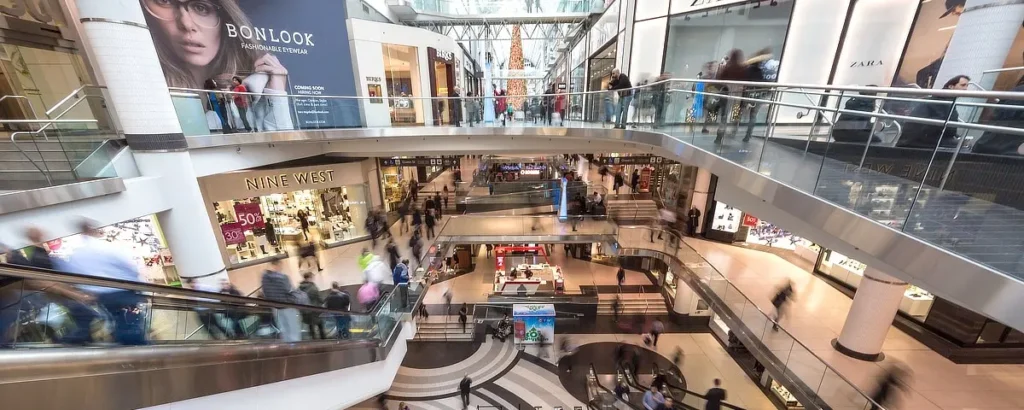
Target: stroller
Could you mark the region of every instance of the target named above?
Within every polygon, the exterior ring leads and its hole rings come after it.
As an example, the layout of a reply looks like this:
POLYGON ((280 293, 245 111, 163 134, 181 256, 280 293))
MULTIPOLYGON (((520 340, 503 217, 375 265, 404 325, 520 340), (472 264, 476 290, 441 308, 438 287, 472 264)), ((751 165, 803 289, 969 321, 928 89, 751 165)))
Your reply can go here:
POLYGON ((511 320, 506 317, 499 321, 496 326, 489 328, 493 340, 495 338, 504 343, 511 333, 513 328, 511 320))

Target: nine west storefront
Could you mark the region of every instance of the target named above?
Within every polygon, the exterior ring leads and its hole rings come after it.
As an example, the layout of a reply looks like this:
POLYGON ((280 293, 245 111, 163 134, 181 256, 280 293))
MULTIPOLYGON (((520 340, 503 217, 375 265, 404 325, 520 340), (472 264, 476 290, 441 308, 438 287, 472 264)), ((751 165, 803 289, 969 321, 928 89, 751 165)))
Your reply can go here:
POLYGON ((325 247, 336 246, 368 238, 364 225, 368 210, 372 207, 369 187, 360 162, 350 163, 227 173, 200 178, 199 183, 205 199, 211 222, 218 233, 225 264, 234 268, 260 263, 294 254, 294 248, 311 241, 325 247))

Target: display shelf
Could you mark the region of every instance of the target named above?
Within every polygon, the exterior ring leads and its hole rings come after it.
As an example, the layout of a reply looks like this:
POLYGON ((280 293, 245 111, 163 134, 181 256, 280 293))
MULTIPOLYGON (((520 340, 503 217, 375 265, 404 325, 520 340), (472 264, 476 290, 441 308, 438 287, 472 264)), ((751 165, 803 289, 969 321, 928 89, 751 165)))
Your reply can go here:
POLYGON ((742 211, 722 202, 716 202, 715 210, 712 221, 712 229, 723 232, 734 233, 738 231, 742 218, 742 211))
POLYGON ((899 307, 899 310, 913 317, 922 318, 926 317, 934 301, 934 296, 925 290, 911 284, 905 291, 899 307))
POLYGON ((771 392, 785 404, 788 409, 800 409, 804 407, 797 400, 785 387, 773 379, 770 388, 771 392))
POLYGON ((821 248, 817 245, 811 242, 804 239, 800 239, 795 246, 794 250, 797 255, 804 259, 812 262, 816 262, 821 248))

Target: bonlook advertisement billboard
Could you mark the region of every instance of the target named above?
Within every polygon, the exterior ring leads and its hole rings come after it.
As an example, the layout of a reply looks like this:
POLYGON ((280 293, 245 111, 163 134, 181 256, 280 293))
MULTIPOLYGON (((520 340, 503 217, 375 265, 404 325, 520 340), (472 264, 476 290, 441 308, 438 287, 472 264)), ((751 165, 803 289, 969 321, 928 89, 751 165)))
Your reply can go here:
POLYGON ((214 112, 223 122, 261 131, 318 128, 353 127, 361 125, 357 102, 320 98, 329 95, 356 96, 348 33, 345 25, 346 13, 345 2, 329 0, 140 0, 169 87, 233 90, 241 83, 248 92, 270 94, 242 100, 237 97, 211 100, 207 94, 203 96, 207 111, 214 112), (300 96, 290 99, 284 95, 300 96))

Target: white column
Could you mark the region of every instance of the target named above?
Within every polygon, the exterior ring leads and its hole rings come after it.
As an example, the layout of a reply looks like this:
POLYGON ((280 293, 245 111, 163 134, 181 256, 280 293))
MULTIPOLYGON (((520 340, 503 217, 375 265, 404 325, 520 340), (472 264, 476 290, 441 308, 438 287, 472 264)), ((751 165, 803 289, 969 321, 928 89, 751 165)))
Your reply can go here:
POLYGON ((853 302, 839 337, 832 344, 838 351, 855 358, 875 361, 883 359, 881 352, 883 343, 895 317, 907 287, 907 283, 869 267, 865 270, 864 277, 855 294, 853 302))
POLYGON ((698 225, 695 232, 700 233, 702 230, 707 210, 706 208, 710 189, 712 173, 704 168, 700 168, 697 173, 693 195, 691 199, 691 206, 698 209, 701 213, 701 216, 698 220, 698 225))
POLYGON ((104 79, 113 105, 141 174, 147 177, 156 177, 172 209, 157 215, 180 276, 185 277, 200 277, 211 281, 227 278, 223 260, 213 228, 210 224, 185 140, 178 121, 140 3, 136 0, 78 0, 77 4, 84 37, 88 38, 90 59, 104 79))
MULTIPOLYGON (((1015 39, 1021 29, 1021 23, 1024 19, 1024 1, 990 0, 968 0, 951 39, 934 83, 934 88, 941 88, 946 81, 956 75, 967 75, 977 82, 982 80, 982 74, 985 70, 1002 68, 1015 39)), ((985 77, 988 83, 981 85, 990 89, 997 76, 991 74, 985 77)))
POLYGON ((685 280, 683 280, 677 273, 676 280, 676 293, 673 305, 673 311, 680 314, 687 315, 691 314, 691 308, 694 304, 693 301, 697 297, 695 293, 685 280))

